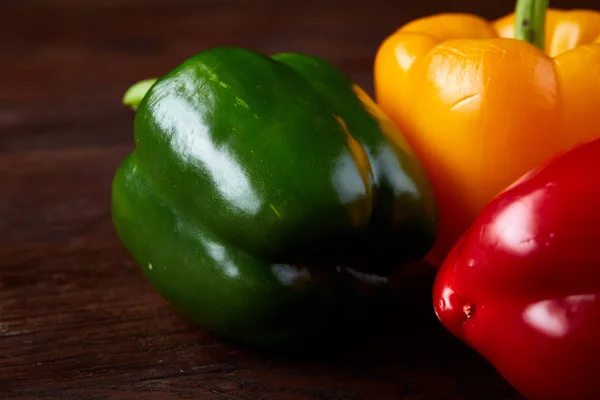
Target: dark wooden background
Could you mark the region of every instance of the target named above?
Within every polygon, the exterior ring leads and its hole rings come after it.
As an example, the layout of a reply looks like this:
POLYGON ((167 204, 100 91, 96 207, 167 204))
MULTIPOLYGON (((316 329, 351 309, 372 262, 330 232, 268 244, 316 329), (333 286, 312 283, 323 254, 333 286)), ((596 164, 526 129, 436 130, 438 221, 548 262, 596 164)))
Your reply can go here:
MULTIPOLYGON (((265 52, 302 51, 321 56, 337 64, 371 92, 371 66, 376 49, 385 36, 412 18, 441 11, 470 11, 493 19, 513 10, 511 1, 390 1, 266 0, 244 1, 218 0, 46 0, 1 0, 0 13, 0 398, 45 399, 177 399, 181 398, 290 400, 309 399, 412 399, 515 400, 520 398, 486 362, 444 331, 431 313, 429 299, 430 272, 406 279, 408 307, 398 311, 394 323, 361 346, 349 345, 335 351, 298 356, 260 352, 223 341, 187 323, 151 289, 113 231, 109 211, 110 183, 117 164, 132 148, 132 113, 120 105, 123 90, 139 79, 160 75, 194 53, 213 46, 237 45, 265 52)), ((559 7, 596 7, 597 0, 577 1, 552 1, 559 7)))

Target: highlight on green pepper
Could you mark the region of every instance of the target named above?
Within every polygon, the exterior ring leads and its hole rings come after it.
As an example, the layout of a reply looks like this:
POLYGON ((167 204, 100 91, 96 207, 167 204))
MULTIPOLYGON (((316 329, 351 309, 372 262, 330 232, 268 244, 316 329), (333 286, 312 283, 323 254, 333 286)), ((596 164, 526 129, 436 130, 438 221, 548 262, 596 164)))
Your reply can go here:
POLYGON ((158 79, 143 80, 125 93, 124 103, 135 110, 134 134, 135 150, 127 156, 116 172, 112 189, 112 214, 117 233, 154 287, 185 316, 203 328, 230 339, 262 346, 288 345, 321 338, 347 323, 357 324, 375 309, 388 305, 397 294, 391 287, 388 275, 404 264, 420 259, 430 250, 436 235, 436 204, 426 172, 393 123, 385 116, 369 96, 346 75, 324 59, 296 53, 285 53, 269 56, 241 48, 223 47, 206 50, 192 57, 158 79))

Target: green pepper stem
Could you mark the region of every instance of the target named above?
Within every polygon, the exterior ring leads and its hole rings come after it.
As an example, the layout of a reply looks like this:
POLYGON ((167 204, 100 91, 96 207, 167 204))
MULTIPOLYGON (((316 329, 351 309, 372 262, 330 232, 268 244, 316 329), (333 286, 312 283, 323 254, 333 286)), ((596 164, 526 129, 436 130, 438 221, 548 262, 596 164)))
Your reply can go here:
POLYGON ((544 43, 546 12, 549 5, 549 0, 517 0, 515 11, 514 38, 523 40, 537 47, 544 51, 544 43))
POLYGON ((122 101, 124 105, 136 110, 142 100, 146 94, 154 84, 157 79, 148 79, 136 83, 129 88, 125 93, 122 101))

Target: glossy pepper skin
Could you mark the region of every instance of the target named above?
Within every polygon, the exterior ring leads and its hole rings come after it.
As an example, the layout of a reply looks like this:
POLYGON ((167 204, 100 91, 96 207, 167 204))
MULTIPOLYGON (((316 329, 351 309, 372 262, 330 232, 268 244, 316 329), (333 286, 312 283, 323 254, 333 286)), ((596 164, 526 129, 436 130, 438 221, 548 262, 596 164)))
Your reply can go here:
POLYGON ((438 266, 458 238, 473 221, 484 205, 513 181, 548 158, 577 143, 591 138, 598 133, 588 129, 600 124, 600 12, 588 10, 565 11, 550 9, 546 14, 545 53, 525 41, 513 39, 515 15, 511 14, 496 21, 488 21, 472 14, 439 14, 415 20, 398 29, 382 43, 375 60, 374 71, 376 101, 398 126, 427 169, 438 200, 440 233, 428 259, 438 266))
POLYGON ((401 264, 421 258, 430 249, 435 237, 435 202, 426 173, 395 127, 363 90, 328 62, 308 55, 285 53, 270 57, 240 48, 214 48, 195 55, 152 84, 135 110, 135 149, 118 169, 113 185, 113 219, 119 235, 155 287, 194 322, 223 336, 260 345, 279 345, 313 336, 336 324, 341 315, 358 316, 370 301, 391 290, 385 275, 401 264))
POLYGON ((600 197, 600 138, 562 152, 526 174, 489 203, 452 250, 439 271, 435 282, 433 299, 435 311, 445 327, 485 357, 514 387, 530 400, 592 400, 600 398, 600 210, 598 204, 600 197))

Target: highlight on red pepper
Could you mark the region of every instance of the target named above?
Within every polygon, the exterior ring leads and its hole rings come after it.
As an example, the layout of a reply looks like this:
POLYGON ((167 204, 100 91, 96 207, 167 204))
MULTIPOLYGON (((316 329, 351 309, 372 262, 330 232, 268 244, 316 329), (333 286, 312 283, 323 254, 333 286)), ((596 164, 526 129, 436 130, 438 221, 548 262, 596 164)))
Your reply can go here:
POLYGON ((378 50, 374 65, 374 84, 377 103, 398 126, 423 163, 431 179, 438 201, 439 216, 437 241, 427 260, 438 266, 455 242, 474 220, 483 206, 513 181, 551 156, 597 134, 588 128, 600 124, 600 12, 593 10, 569 10, 547 9, 548 1, 518 0, 516 12, 494 21, 488 21, 473 14, 446 13, 425 17, 409 22, 385 39, 378 50))
POLYGON ((433 291, 434 309, 441 322, 448 330, 486 358, 508 382, 530 400, 596 400, 600 398, 600 138, 572 148, 547 161, 514 183, 486 206, 473 224, 454 247, 438 272, 433 291))

